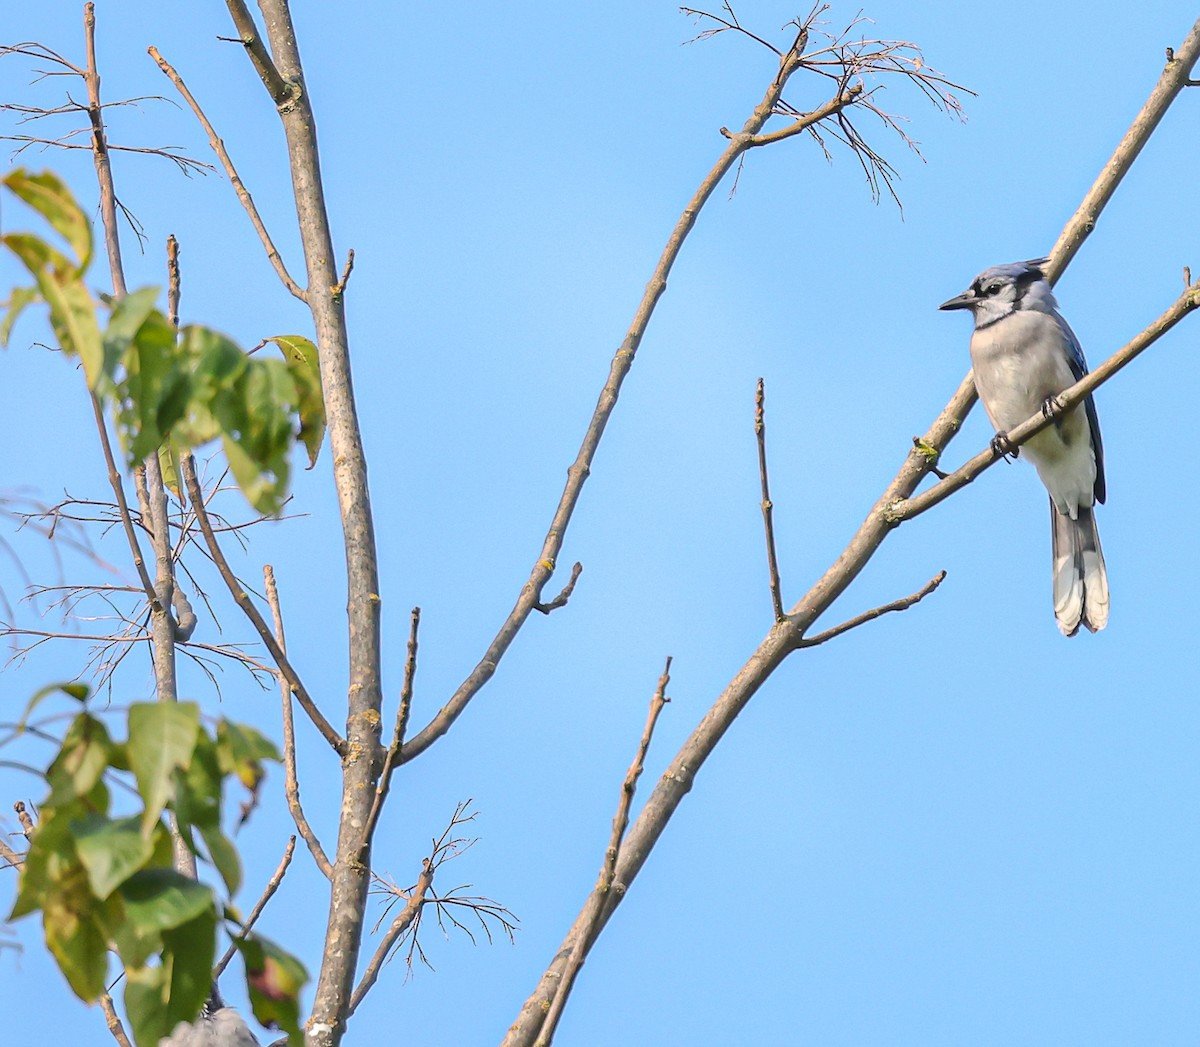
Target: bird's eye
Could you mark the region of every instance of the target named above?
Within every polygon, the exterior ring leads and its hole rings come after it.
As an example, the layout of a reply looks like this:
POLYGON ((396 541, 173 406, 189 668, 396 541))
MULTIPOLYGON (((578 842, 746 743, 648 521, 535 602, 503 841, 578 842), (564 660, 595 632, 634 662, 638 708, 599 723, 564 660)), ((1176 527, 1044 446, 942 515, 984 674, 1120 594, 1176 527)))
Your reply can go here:
POLYGON ((997 294, 1001 288, 1001 283, 991 283, 984 290, 985 295, 991 296, 997 294))

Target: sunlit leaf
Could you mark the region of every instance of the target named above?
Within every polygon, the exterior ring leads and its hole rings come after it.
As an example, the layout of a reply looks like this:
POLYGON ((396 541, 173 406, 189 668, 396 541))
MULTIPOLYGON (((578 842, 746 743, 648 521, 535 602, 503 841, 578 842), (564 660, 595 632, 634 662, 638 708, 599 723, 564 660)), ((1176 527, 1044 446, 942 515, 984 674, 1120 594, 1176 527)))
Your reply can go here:
POLYGON ((98 899, 104 899, 149 861, 154 851, 154 844, 140 832, 140 817, 135 816, 114 820, 95 814, 90 814, 85 818, 71 822, 77 853, 86 870, 92 892, 98 899))
POLYGON ((96 918, 93 900, 84 889, 54 893, 43 906, 43 922, 46 943, 75 994, 86 1002, 94 1002, 105 989, 107 969, 107 934, 96 918))
POLYGON ((9 300, 5 305, 3 318, 0 322, 0 347, 8 347, 13 326, 26 306, 38 299, 38 292, 36 288, 28 287, 19 287, 12 290, 9 300))
POLYGON ((4 178, 4 183, 11 191, 44 216, 58 233, 69 243, 76 255, 75 269, 81 274, 88 267, 92 252, 92 233, 90 221, 67 187, 57 175, 50 171, 34 174, 22 169, 15 169, 4 178))
POLYGON ((102 722, 86 713, 82 713, 74 719, 65 736, 58 753, 47 771, 47 779, 52 789, 46 805, 59 805, 90 793, 108 767, 112 746, 107 730, 102 722))
POLYGON ((300 419, 300 437, 307 450, 310 468, 315 464, 324 438, 326 423, 317 346, 310 340, 296 334, 268 338, 280 348, 296 386, 299 398, 297 406, 300 419))
POLYGON ((70 682, 58 682, 46 685, 36 691, 29 701, 17 725, 17 731, 23 731, 34 709, 46 698, 57 693, 63 693, 85 704, 91 690, 88 685, 77 681, 70 682))
POLYGON ((141 824, 143 834, 147 837, 168 802, 174 769, 188 766, 195 749, 199 732, 199 708, 194 702, 154 702, 134 704, 130 709, 128 751, 129 761, 145 806, 141 824))

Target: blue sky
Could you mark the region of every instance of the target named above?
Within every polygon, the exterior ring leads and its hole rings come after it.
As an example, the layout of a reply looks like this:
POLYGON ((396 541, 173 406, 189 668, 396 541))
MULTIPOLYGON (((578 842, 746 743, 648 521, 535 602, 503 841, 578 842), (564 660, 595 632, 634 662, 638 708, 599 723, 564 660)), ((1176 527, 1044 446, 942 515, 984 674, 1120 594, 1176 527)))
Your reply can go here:
MULTIPOLYGON (((1004 465, 892 536, 823 625, 911 592, 944 568, 947 582, 922 605, 790 659, 756 697, 713 756, 582 972, 557 1044, 1194 1044, 1200 945, 1195 599, 1196 325, 1189 320, 1098 393, 1111 493, 1099 515, 1114 602, 1107 631, 1066 641, 1053 625, 1045 496, 1030 468, 1004 465)), ((495 1044, 517 1013, 590 889, 663 657, 675 656, 670 695, 647 766, 644 792, 770 626, 752 424, 754 381, 766 377, 773 499, 785 598, 794 602, 831 562, 967 369, 967 320, 935 310, 985 266, 1046 253, 1194 20, 1178 3, 1025 3, 986 13, 933 1, 868 9, 879 35, 919 42, 930 64, 976 92, 960 124, 897 84, 884 97, 921 145, 924 162, 880 130, 875 140, 900 169, 903 209, 873 204, 854 160, 798 138, 749 156, 735 196, 718 190, 684 250, 610 425, 563 552, 586 568, 568 608, 530 621, 493 680, 446 739, 399 773, 376 850, 378 870, 408 884, 459 800, 474 799, 478 845, 446 871, 520 916, 517 944, 478 945, 428 929, 424 945, 437 972, 393 964, 353 1021, 347 1043, 495 1044)), ((603 5, 296 5, 338 250, 358 256, 347 299, 381 557, 389 700, 399 691, 409 607, 424 610, 413 723, 423 725, 476 662, 526 580, 610 360, 680 209, 775 71, 769 53, 733 36, 681 48, 696 30, 673 4, 603 5)), ((1194 225, 1200 91, 1180 98, 1057 289, 1062 308, 1095 364, 1138 332, 1182 291, 1182 266, 1200 267, 1194 225)), ((217 126, 293 270, 302 273, 278 120, 231 35, 223 6, 99 2, 99 50, 107 99, 171 92, 144 49, 153 43, 180 71, 217 126)), ((161 242, 173 232, 183 245, 183 320, 205 322, 250 345, 273 333, 309 333, 305 311, 280 288, 223 177, 185 178, 160 159, 118 156, 117 188, 150 237, 144 256, 127 244, 130 286, 162 282, 161 242)), ((0 361, 0 486, 104 498, 104 479, 78 374, 33 343, 47 335, 27 320, 0 361)), ((256 528, 244 571, 275 564, 296 666, 336 723, 344 681, 342 560, 327 455, 294 485, 303 519, 256 528)), ((15 927, 24 951, 0 951, 0 994, 12 1042, 104 1042, 102 1018, 72 1001, 27 919, 15 927)), ((326 904, 319 877, 303 852, 260 926, 316 966, 326 904)), ((153 101, 112 115, 112 141, 208 149, 189 113, 153 101)), ((277 862, 290 828, 276 776, 243 841, 249 906, 277 862)), ((81 8, 60 2, 8 12, 4 35, 82 56, 81 8)), ((336 764, 302 727, 300 756, 307 813, 331 843, 340 787, 336 764)), ((80 648, 60 648, 4 676, 2 718, 15 719, 32 690, 77 668, 80 648)), ((219 712, 278 735, 276 695, 228 671, 219 712)), ((2 98, 57 104, 62 85, 28 86, 28 66, 0 61, 2 98)), ((26 155, 24 163, 58 168, 89 204, 95 196, 87 154, 26 155)), ((743 23, 768 36, 800 10, 766 0, 737 6, 743 23)), ((952 465, 984 447, 991 433, 977 410, 946 456, 952 465)), ((31 535, 9 536, 38 580, 54 581, 54 565, 31 535)), ((119 680, 114 703, 148 697, 149 672, 134 667, 119 680)), ((3 803, 38 794, 37 782, 0 768, 3 803)), ((224 640, 249 641, 252 630, 220 604, 224 640)), ((785 97, 805 109, 821 97, 801 78, 785 97)), ((216 703, 204 679, 184 679, 189 695, 216 703)), ((10 595, 22 582, 6 562, 0 576, 10 595)))

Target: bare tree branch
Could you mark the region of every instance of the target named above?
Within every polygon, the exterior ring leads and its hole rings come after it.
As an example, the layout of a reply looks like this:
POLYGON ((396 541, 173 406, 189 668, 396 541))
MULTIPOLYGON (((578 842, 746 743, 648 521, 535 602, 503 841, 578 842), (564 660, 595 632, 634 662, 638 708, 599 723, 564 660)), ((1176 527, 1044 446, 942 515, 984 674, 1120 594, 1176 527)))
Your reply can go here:
POLYGON ((817 646, 879 617, 888 613, 906 610, 918 603, 937 589, 947 576, 944 569, 919 590, 907 596, 862 613, 839 625, 810 638, 806 637, 797 641, 796 648, 804 648, 817 646))
POLYGON ((580 969, 599 932, 601 912, 611 891, 624 891, 624 885, 615 883, 615 875, 620 848, 628 825, 632 802, 659 715, 669 699, 665 692, 670 679, 671 657, 668 657, 651 700, 647 721, 634 760, 626 774, 605 857, 596 885, 584 908, 584 923, 568 958, 557 989, 548 1008, 534 1047, 550 1047, 560 1018, 580 969))
POLYGON ((152 45, 147 51, 162 71, 171 81, 202 125, 208 137, 210 146, 220 162, 247 214, 278 277, 291 294, 302 301, 306 301, 306 294, 292 278, 259 213, 251 195, 239 175, 221 139, 177 71, 161 55, 152 45))
POLYGON ((106 1020, 106 1027, 120 1047, 132 1047, 119 1016, 116 1011, 111 995, 106 991, 98 999, 106 1020))
POLYGON ((392 742, 388 749, 376 789, 376 794, 367 818, 364 836, 368 840, 373 839, 378 820, 390 789, 391 778, 397 765, 410 715, 418 649, 418 633, 420 621, 420 607, 412 609, 410 620, 410 629, 404 675, 392 742))
POLYGON ((204 506, 204 501, 191 456, 185 456, 181 462, 181 472, 210 554, 235 601, 254 626, 300 704, 321 735, 340 756, 345 756, 346 742, 337 733, 322 714, 264 620, 230 567, 217 541, 204 506))
POLYGON ((534 604, 534 609, 547 616, 553 611, 566 605, 572 595, 583 568, 582 563, 576 562, 573 566, 569 580, 557 596, 547 603, 538 602, 534 604))
POLYGON ((765 439, 765 404, 764 381, 760 376, 757 384, 755 404, 755 431, 758 454, 761 494, 761 509, 763 514, 769 574, 769 585, 775 621, 783 620, 784 614, 773 524, 773 504, 770 498, 765 439))
POLYGON ((240 36, 238 40, 243 46, 276 106, 281 107, 291 100, 296 89, 283 78, 267 51, 253 18, 243 0, 227 0, 227 6, 240 36))
POLYGON ((294 853, 296 838, 293 834, 289 839, 279 865, 269 880, 255 905, 243 923, 239 933, 215 966, 213 972, 214 980, 218 979, 237 952, 237 942, 244 941, 258 919, 265 907, 277 890, 291 862, 294 853))
MULTIPOLYGON (((320 842, 305 816, 300 799, 296 760, 296 750, 292 704, 292 690, 281 671, 278 675, 280 684, 283 733, 283 758, 285 770, 285 795, 291 815, 317 866, 327 879, 332 878, 332 866, 320 842)), ((267 601, 272 613, 274 634, 280 649, 286 652, 286 641, 280 603, 273 566, 264 565, 264 580, 267 601)))
MULTIPOLYGON (((775 77, 739 133, 725 132, 730 142, 686 206, 668 240, 625 337, 612 360, 609 373, 575 461, 568 470, 566 485, 545 537, 542 550, 515 605, 476 667, 429 723, 403 747, 402 763, 417 757, 444 734, 491 677, 532 610, 540 603, 541 593, 553 573, 576 505, 592 465, 601 437, 610 418, 656 306, 666 287, 668 276, 702 208, 721 181, 738 162, 776 110, 789 77, 801 67, 801 56, 808 39, 808 29, 801 28, 788 51, 782 55, 775 77)), ((840 90, 824 109, 852 102, 840 90)))
POLYGON ((346 561, 349 669, 346 736, 340 751, 344 755, 342 800, 326 937, 331 946, 324 951, 308 1025, 309 1047, 332 1047, 340 1042, 354 984, 370 883, 370 840, 363 835, 385 756, 381 743, 381 605, 376 541, 363 443, 355 405, 349 353, 349 338, 322 181, 315 117, 305 79, 288 0, 258 0, 272 57, 268 61, 243 0, 227 0, 227 6, 249 55, 277 109, 286 137, 294 197, 307 271, 306 301, 313 317, 334 476, 343 531, 346 561))

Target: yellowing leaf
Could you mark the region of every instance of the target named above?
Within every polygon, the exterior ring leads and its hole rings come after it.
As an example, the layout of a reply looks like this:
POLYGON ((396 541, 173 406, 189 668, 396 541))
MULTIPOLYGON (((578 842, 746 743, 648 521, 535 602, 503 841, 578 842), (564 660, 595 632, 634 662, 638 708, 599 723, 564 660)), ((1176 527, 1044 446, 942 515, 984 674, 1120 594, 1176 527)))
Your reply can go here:
POLYGON ((22 169, 15 169, 4 178, 3 183, 16 195, 44 216, 72 248, 76 256, 75 268, 77 275, 82 275, 89 265, 92 252, 92 233, 90 221, 65 184, 51 170, 35 174, 22 169))

